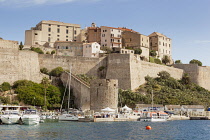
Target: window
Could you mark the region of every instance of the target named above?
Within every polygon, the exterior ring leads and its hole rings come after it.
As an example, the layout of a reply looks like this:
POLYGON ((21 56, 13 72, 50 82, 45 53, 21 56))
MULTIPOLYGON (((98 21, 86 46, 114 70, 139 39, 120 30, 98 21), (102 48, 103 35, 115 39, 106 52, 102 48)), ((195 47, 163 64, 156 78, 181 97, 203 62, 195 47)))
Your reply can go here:
POLYGON ((65 37, 68 38, 68 36, 65 37))
POLYGON ((48 42, 50 42, 51 41, 49 36, 48 38, 48 42))
POLYGON ((120 43, 120 40, 118 40, 118 43, 120 43))
POLYGON ((51 34, 48 34, 48 36, 51 36, 51 34))
POLYGON ((170 43, 169 46, 170 48, 170 43))
POLYGON ((59 38, 57 38, 57 41, 59 41, 59 38))
POLYGON ((48 25, 51 26, 51 24, 48 25))
POLYGON ((163 45, 164 47, 164 43, 163 41, 163 45))
POLYGON ((48 32, 51 32, 51 28, 48 28, 48 32))
POLYGON ((58 33, 60 33, 60 29, 58 27, 57 32, 58 33))
POLYGON ((68 34, 68 30, 66 30, 66 34, 68 34))
POLYGON ((59 49, 59 46, 56 47, 59 49))
POLYGON ((74 34, 77 34, 77 31, 75 29, 74 34))
POLYGON ((35 35, 38 35, 36 32, 35 35))
POLYGON ((68 41, 68 39, 65 40, 68 41))
POLYGON ((130 38, 130 43, 132 40, 132 38, 130 38))
POLYGON ((161 45, 161 42, 159 40, 159 45, 161 45))
POLYGON ((68 46, 66 46, 66 49, 68 49, 68 46))
POLYGON ((57 35, 57 37, 60 37, 60 35, 57 35))
POLYGON ((60 27, 60 25, 57 25, 57 27, 60 27))
POLYGON ((95 47, 98 48, 98 46, 95 47))
POLYGON ((68 26, 65 27, 68 28, 68 26))
POLYGON ((143 37, 142 40, 143 42, 143 37))

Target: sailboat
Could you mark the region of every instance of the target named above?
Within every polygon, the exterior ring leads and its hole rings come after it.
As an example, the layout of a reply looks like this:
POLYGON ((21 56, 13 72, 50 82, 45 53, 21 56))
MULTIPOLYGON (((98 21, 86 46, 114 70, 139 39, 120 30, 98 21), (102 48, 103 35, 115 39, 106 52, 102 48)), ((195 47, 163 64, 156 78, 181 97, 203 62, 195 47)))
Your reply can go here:
POLYGON ((158 122, 167 121, 169 117, 170 116, 166 113, 162 111, 154 111, 153 108, 153 90, 152 93, 152 110, 147 112, 143 112, 141 115, 140 119, 138 120, 143 121, 158 122))
MULTIPOLYGON (((71 77, 71 67, 70 65, 70 70, 68 80, 67 80, 69 92, 68 97, 68 105, 67 110, 68 111, 64 112, 58 116, 58 120, 61 121, 78 121, 78 117, 74 115, 69 113, 69 111, 70 103, 69 105, 70 99, 70 91, 71 77)), ((64 93, 62 102, 60 111, 62 111, 62 107, 65 95, 66 90, 66 88, 64 93)))

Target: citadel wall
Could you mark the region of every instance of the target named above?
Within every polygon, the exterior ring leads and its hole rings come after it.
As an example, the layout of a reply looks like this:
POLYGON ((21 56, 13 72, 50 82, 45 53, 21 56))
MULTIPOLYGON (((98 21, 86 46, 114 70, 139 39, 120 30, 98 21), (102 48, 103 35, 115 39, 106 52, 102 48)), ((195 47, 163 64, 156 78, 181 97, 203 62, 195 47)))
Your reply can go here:
POLYGON ((181 79, 181 78, 183 74, 183 70, 176 68, 166 66, 152 63, 143 61, 140 60, 140 58, 132 54, 112 54, 108 56, 108 61, 107 74, 106 78, 109 79, 109 78, 118 79, 119 81, 119 88, 124 89, 129 89, 133 90, 137 88, 141 85, 145 83, 145 76, 149 75, 151 77, 157 77, 157 74, 162 71, 166 71, 170 73, 171 77, 173 77, 176 79, 181 79))
POLYGON ((107 67, 107 64, 106 57, 100 58, 92 58, 78 57, 66 56, 48 55, 44 54, 40 54, 39 57, 39 63, 41 68, 46 68, 49 70, 51 70, 57 67, 61 67, 65 69, 66 70, 68 70, 70 65, 72 65, 72 73, 75 74, 85 74, 93 76, 97 76, 98 74, 98 68, 102 66, 107 67))
POLYGON ((175 64, 174 67, 179 68, 184 70, 184 72, 189 74, 190 78, 191 81, 208 90, 210 90, 210 85, 209 87, 210 79, 210 67, 208 66, 199 66, 196 64, 175 64))

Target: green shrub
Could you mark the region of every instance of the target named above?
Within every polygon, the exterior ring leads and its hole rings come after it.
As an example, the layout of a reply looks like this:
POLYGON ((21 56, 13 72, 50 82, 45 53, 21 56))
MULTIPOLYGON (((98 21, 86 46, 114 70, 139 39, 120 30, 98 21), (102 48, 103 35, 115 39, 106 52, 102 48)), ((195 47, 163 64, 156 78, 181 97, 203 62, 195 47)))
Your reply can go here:
POLYGON ((59 77, 63 71, 64 71, 62 67, 56 67, 58 68, 54 68, 50 73, 51 76, 54 76, 59 77))
POLYGON ((154 59, 154 63, 158 64, 162 64, 160 59, 154 59))
POLYGON ((7 82, 3 82, 5 83, 2 83, 1 87, 3 91, 6 91, 10 90, 11 85, 7 82))

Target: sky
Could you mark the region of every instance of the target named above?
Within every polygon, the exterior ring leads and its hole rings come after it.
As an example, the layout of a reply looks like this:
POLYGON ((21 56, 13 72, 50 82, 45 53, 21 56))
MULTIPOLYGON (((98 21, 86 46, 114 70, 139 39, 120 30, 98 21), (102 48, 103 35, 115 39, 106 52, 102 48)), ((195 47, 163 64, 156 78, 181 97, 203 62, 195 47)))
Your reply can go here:
POLYGON ((203 64, 203 66, 210 66, 210 7, 210 0, 0 0, 0 37, 6 40, 24 41, 25 35, 25 30, 30 30, 31 27, 35 27, 41 20, 50 20, 59 21, 67 23, 80 24, 82 28, 90 26, 93 21, 97 26, 126 27, 132 29, 144 35, 148 35, 154 32, 158 32, 163 34, 172 39, 172 56, 173 60, 181 60, 183 64, 188 64, 190 60, 195 59, 200 60, 203 64))

